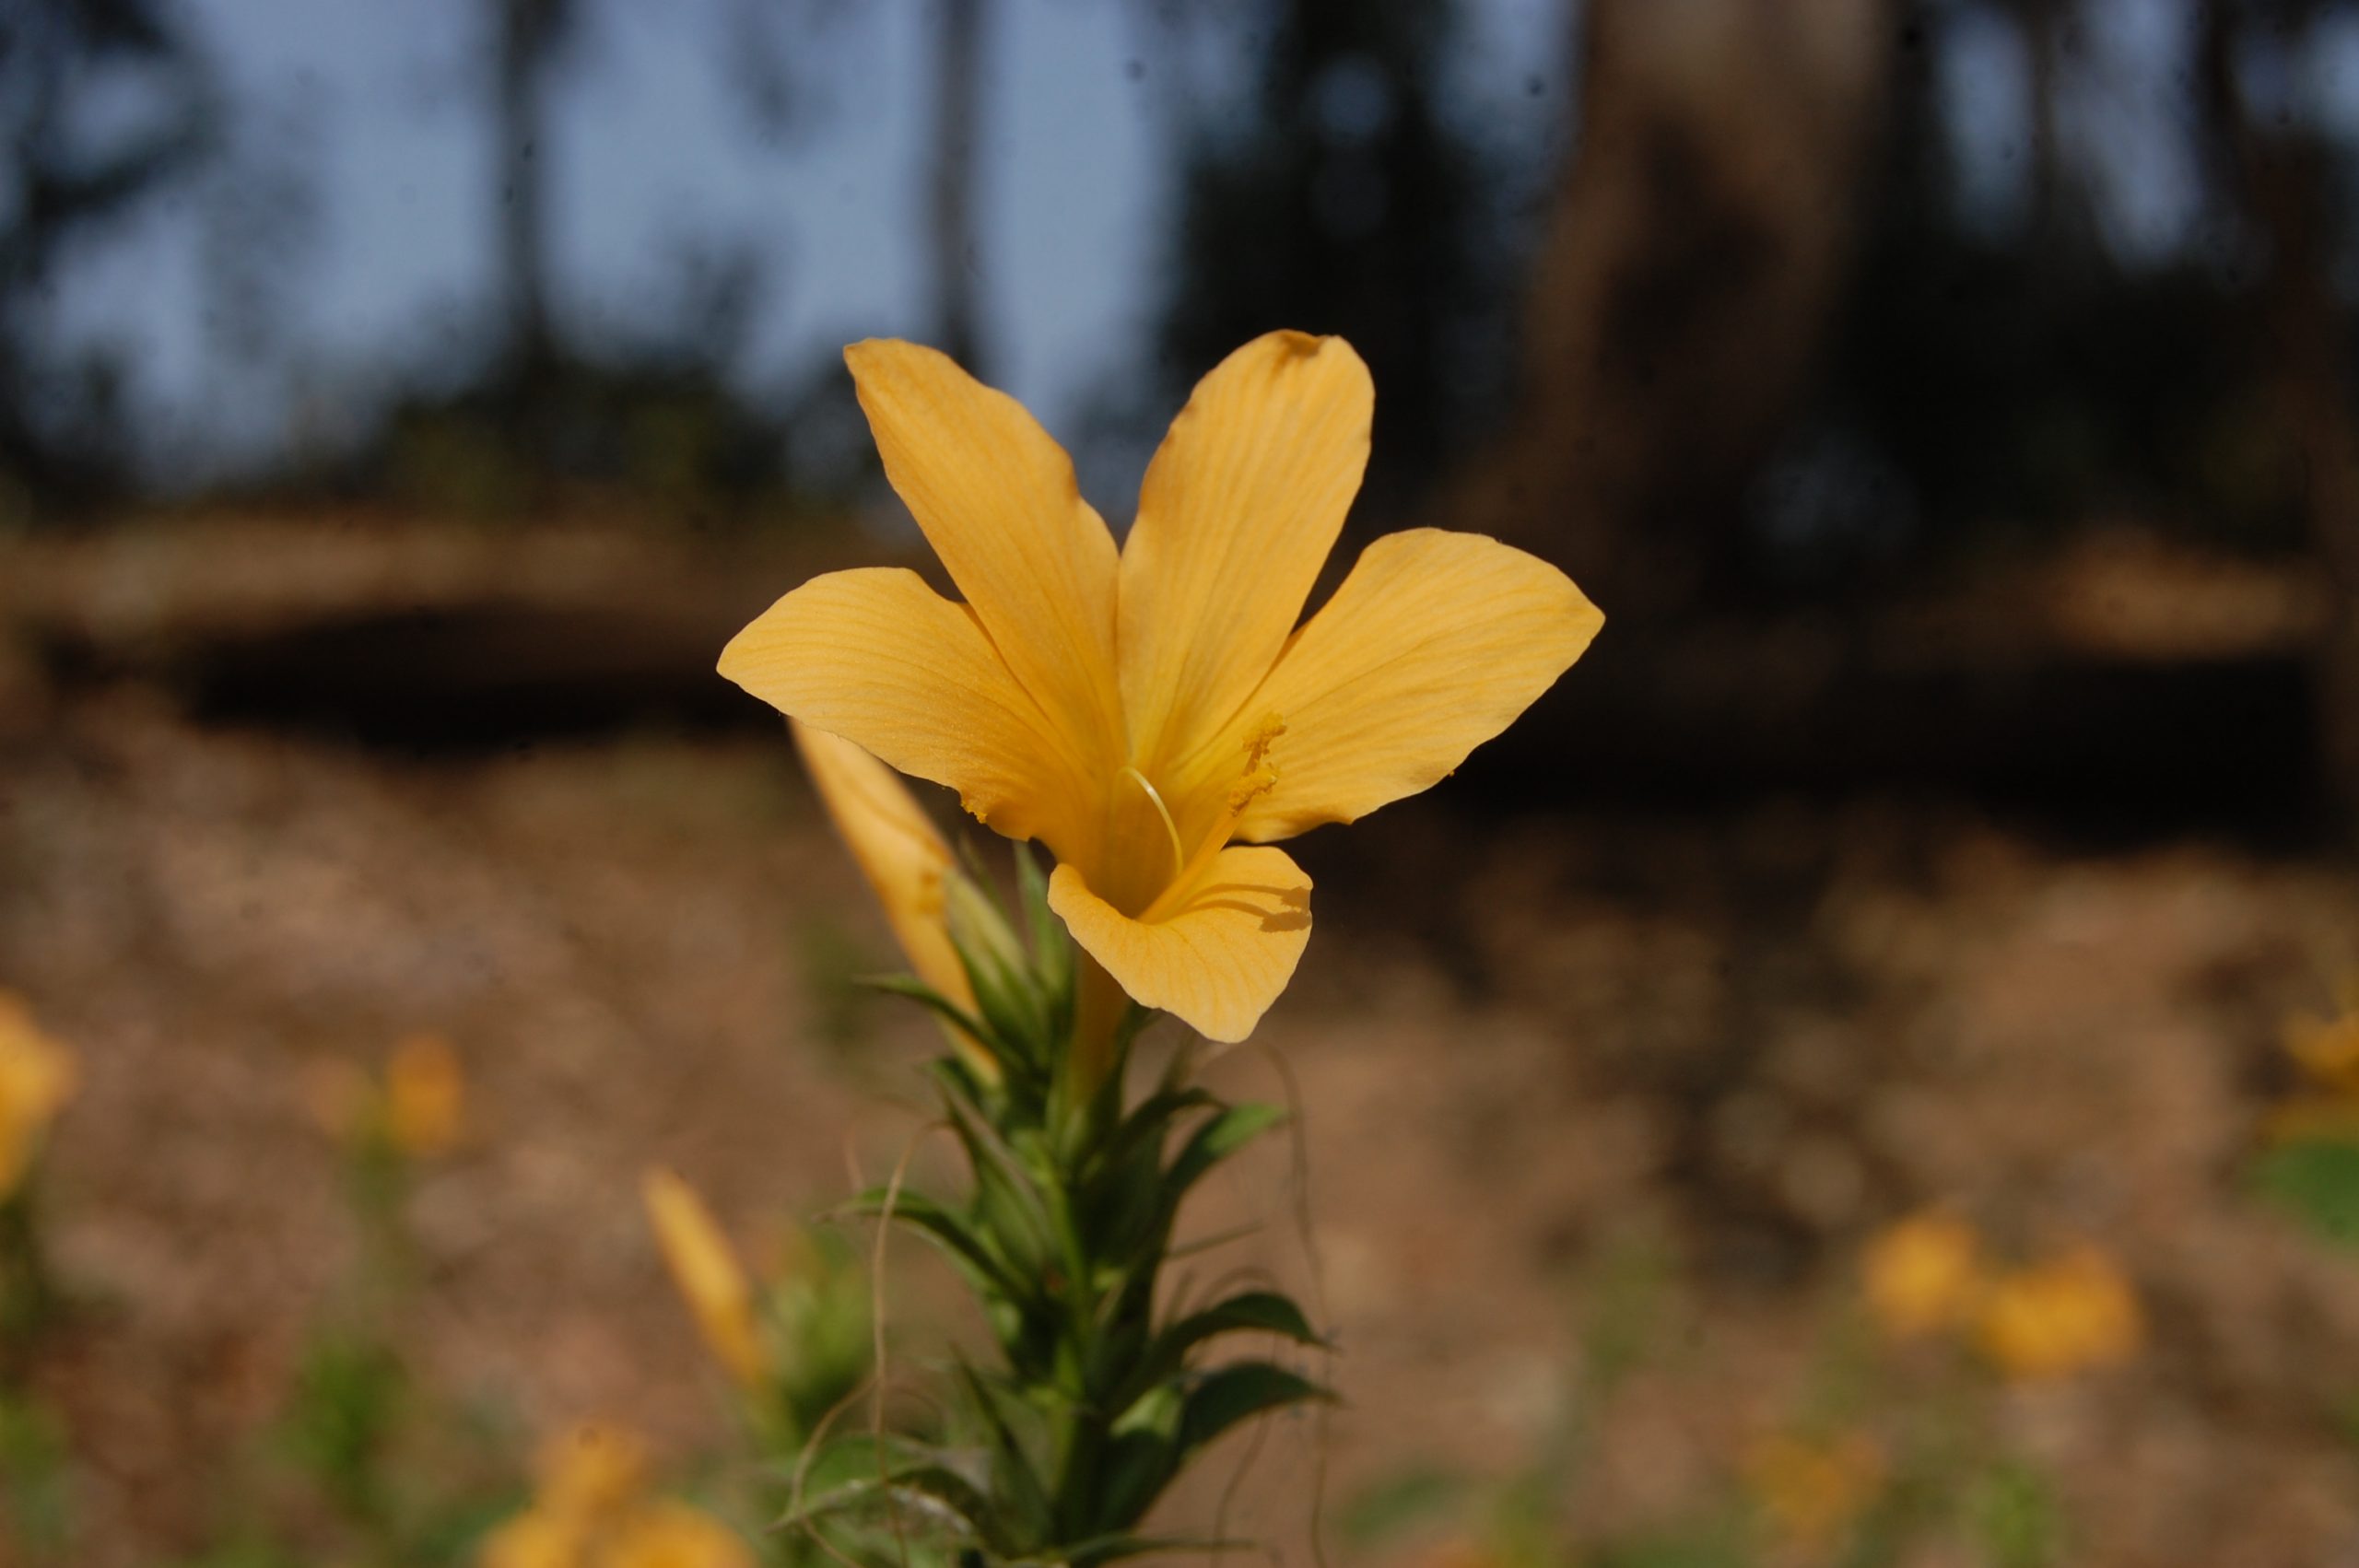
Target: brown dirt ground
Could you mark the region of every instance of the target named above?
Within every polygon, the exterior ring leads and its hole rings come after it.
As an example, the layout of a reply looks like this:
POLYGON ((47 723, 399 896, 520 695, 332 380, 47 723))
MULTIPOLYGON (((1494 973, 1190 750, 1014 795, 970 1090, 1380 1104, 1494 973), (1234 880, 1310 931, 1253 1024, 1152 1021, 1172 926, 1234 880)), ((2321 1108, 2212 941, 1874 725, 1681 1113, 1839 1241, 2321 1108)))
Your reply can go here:
MULTIPOLYGON (((1467 824, 1444 799, 1309 841, 1322 923, 1297 980, 1257 1040, 1211 1070, 1224 1091, 1278 1094, 1277 1057, 1300 1081, 1317 1255, 1346 1398, 1323 1450, 1332 1498, 1423 1462, 1505 1474, 1551 1422, 1590 1260, 1630 1233, 1665 1236, 1685 1267, 1694 1326, 1680 1355, 1624 1395, 1579 1505, 1610 1521, 1673 1510, 1790 1404, 1864 1234, 1922 1201, 1954 1201, 2026 1244, 2088 1235, 2119 1253, 2148 1304, 2151 1346, 2129 1370, 2007 1402, 2009 1430, 2060 1476, 2087 1564, 2273 1565, 2352 1561, 2359 1549, 2359 1457, 2337 1438, 2330 1403, 2359 1388, 2359 1265, 2326 1256, 2237 1194, 2233 1177, 2280 1072, 2274 1033, 2359 954, 2359 882, 2335 867, 2203 842, 2082 854, 1936 806, 1768 804, 1730 818, 1467 824)), ((432 1027, 455 1041, 472 1082, 474 1135, 414 1196, 430 1282, 416 1340, 436 1382, 510 1402, 528 1425, 612 1411, 683 1453, 720 1438, 712 1386, 643 1233, 635 1184, 648 1162, 676 1164, 742 1234, 780 1211, 811 1211, 890 1164, 910 1134, 925 1023, 888 1008, 864 1012, 847 1042, 827 952, 890 952, 853 873, 815 817, 782 737, 630 736, 464 759, 403 760, 253 730, 204 728, 135 680, 57 695, 26 654, 0 672, 0 973, 85 1059, 87 1084, 56 1139, 49 1192, 61 1269, 100 1304, 45 1376, 89 1462, 81 1488, 95 1566, 185 1549, 207 1510, 202 1467, 278 1401, 305 1322, 348 1257, 328 1145, 305 1109, 306 1070, 324 1057, 371 1062, 402 1033, 432 1027)), ((1285 1149, 1273 1145, 1216 1187, 1195 1223, 1264 1223, 1234 1256, 1308 1284, 1285 1149)), ((1303 1550, 1303 1499, 1322 1451, 1300 1422, 1260 1448, 1230 1525, 1303 1550)), ((85 612, 121 576, 18 555, 18 617, 85 612)))

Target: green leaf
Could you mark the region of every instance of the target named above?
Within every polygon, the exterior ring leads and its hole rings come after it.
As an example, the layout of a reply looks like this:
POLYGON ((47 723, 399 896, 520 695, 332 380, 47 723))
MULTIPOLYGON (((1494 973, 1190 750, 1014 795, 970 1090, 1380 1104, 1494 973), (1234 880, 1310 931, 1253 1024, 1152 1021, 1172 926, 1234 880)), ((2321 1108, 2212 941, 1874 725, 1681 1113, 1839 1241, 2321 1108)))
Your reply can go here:
POLYGON ((1052 1247, 1056 1231, 1035 1175, 962 1086, 963 1067, 952 1059, 935 1061, 933 1071, 956 1131, 967 1152, 980 1188, 987 1197, 996 1197, 1000 1207, 1020 1217, 1036 1257, 1047 1254, 1052 1247))
POLYGON ((1117 1409, 1127 1409, 1133 1401, 1182 1369, 1190 1351, 1224 1333, 1257 1331, 1277 1334, 1307 1345, 1324 1344, 1295 1301, 1275 1292, 1255 1291, 1238 1294, 1174 1322, 1156 1337, 1113 1403, 1117 1409))
POLYGON ((1266 1362, 1250 1361, 1224 1366, 1210 1373, 1187 1394, 1179 1433, 1180 1448, 1184 1458, 1203 1447, 1238 1424, 1259 1415, 1300 1403, 1333 1400, 1332 1392, 1289 1370, 1266 1362))
POLYGON ((986 888, 979 872, 977 881, 955 876, 945 883, 945 917, 951 942, 968 976, 981 1016, 1027 1066, 1043 1066, 1052 1060, 1060 1042, 1052 1026, 1054 1008, 1008 920, 986 888))
POLYGON ((983 1022, 943 996, 913 974, 858 977, 853 983, 868 989, 914 1000, 997 1055, 1002 1046, 983 1022))
POLYGON ((1179 1446, 1168 1433, 1142 1428, 1120 1432, 1108 1445, 1091 1513, 1097 1525, 1110 1531, 1123 1531, 1143 1517, 1176 1477, 1182 1460, 1179 1446))
POLYGON ((1049 1039, 1046 1013, 1027 975, 1006 969, 988 959, 980 959, 957 947, 975 995, 978 1012, 1001 1047, 1001 1054, 1029 1063, 1041 1060, 1049 1039))
POLYGON ((1203 1088, 1165 1088, 1146 1097, 1127 1115, 1097 1153, 1094 1163, 1100 1168, 1113 1168, 1164 1138, 1179 1117, 1193 1110, 1221 1105, 1217 1097, 1203 1088))
POLYGON ((812 1526, 823 1520, 895 1507, 908 1508, 976 1540, 1003 1560, 1017 1554, 988 1496, 949 1465, 942 1451, 894 1437, 877 1438, 863 1434, 834 1440, 813 1460, 805 1481, 817 1487, 772 1522, 773 1530, 812 1526))
POLYGON ((781 1530, 811 1526, 833 1517, 864 1514, 895 1505, 913 1510, 932 1522, 980 1541, 1001 1559, 1014 1555, 1003 1535, 992 1527, 988 1500, 968 1481, 945 1467, 921 1467, 849 1481, 807 1501, 773 1522, 772 1529, 781 1530))
POLYGON ((945 1466, 926 1466, 898 1472, 893 1476, 890 1489, 899 1501, 925 1500, 920 1506, 926 1513, 944 1511, 992 1551, 1005 1558, 1015 1550, 999 1525, 989 1498, 966 1479, 945 1466))
MULTIPOLYGON (((964 1219, 931 1198, 905 1188, 891 1196, 890 1217, 896 1222, 911 1226, 945 1250, 981 1289, 1018 1302, 1030 1300, 1032 1295, 984 1240, 974 1233, 964 1219)), ((873 1188, 851 1199, 843 1208, 848 1212, 874 1217, 886 1212, 887 1188, 873 1188)))
POLYGON ((1186 1410, 1180 1391, 1167 1384, 1154 1387, 1111 1422, 1110 1440, 1088 1515, 1101 1529, 1126 1530, 1144 1515, 1176 1477, 1184 1459, 1179 1435, 1186 1410))
POLYGON ((1197 1128, 1166 1174, 1165 1183, 1168 1203, 1175 1211, 1180 1199, 1203 1176, 1262 1133, 1284 1122, 1288 1115, 1284 1107, 1272 1104, 1250 1102, 1227 1107, 1197 1128))
POLYGON ((1164 1262, 1178 1261, 1213 1251, 1260 1233, 1266 1228, 1264 1222, 1257 1220, 1248 1222, 1170 1246, 1164 1255, 1164 1262))
POLYGON ((1163 1163, 1165 1144, 1175 1123, 1191 1111, 1222 1106, 1216 1097, 1200 1089, 1162 1091, 1146 1098, 1098 1142, 1089 1157, 1081 1184, 1079 1221, 1093 1249, 1103 1258, 1135 1263, 1147 1252, 1160 1253, 1178 1196, 1168 1191, 1163 1163))
POLYGON ((2330 1242, 2347 1246, 2359 1246, 2359 1142, 2340 1140, 2318 1139, 2288 1142, 2264 1152, 2253 1164, 2249 1176, 2255 1189, 2330 1242))
POLYGON ((1325 1341, 1310 1325, 1298 1305, 1282 1293, 1270 1291, 1245 1292, 1189 1316, 1168 1329, 1162 1339, 1183 1352, 1223 1332, 1258 1330, 1278 1334, 1307 1345, 1323 1345, 1325 1341))
POLYGON ((1048 882, 1029 844, 1018 843, 1015 848, 1019 896, 1027 915, 1038 982, 1055 1012, 1060 1012, 1069 1026, 1074 979, 1073 947, 1069 932, 1048 902, 1048 882))
POLYGON ((962 1356, 955 1363, 957 1375, 990 1441, 993 1462, 993 1492, 1014 1515, 1017 1533, 1028 1539, 1043 1534, 1050 1528, 1053 1506, 1029 1454, 1007 1420, 998 1391, 962 1356))

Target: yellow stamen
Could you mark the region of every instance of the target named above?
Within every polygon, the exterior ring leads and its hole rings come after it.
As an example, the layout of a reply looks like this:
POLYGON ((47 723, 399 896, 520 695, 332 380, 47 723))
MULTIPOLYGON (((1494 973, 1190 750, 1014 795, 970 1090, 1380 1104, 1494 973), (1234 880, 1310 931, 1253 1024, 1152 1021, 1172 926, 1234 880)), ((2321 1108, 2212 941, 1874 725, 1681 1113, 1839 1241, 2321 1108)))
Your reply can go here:
POLYGON ((1181 845, 1174 820, 1156 787, 1135 766, 1126 766, 1121 772, 1136 783, 1144 792, 1154 806, 1165 827, 1172 852, 1175 867, 1184 867, 1188 858, 1181 845))
POLYGON ((1249 773, 1259 768, 1276 740, 1286 732, 1287 727, 1282 717, 1274 712, 1263 716, 1248 740, 1246 767, 1249 773))
POLYGON ((1226 803, 1226 820, 1223 828, 1232 825, 1250 802, 1273 789, 1278 779, 1274 768, 1263 767, 1241 779, 1229 792, 1226 803))
POLYGON ((1226 796, 1224 813, 1204 837, 1193 856, 1185 859, 1173 881, 1139 918, 1142 921, 1153 923, 1182 902, 1217 855, 1228 845, 1232 834, 1247 805, 1274 789, 1279 778, 1276 769, 1262 763, 1271 743, 1285 730, 1284 723, 1273 715, 1263 720, 1247 744, 1246 772, 1226 796))

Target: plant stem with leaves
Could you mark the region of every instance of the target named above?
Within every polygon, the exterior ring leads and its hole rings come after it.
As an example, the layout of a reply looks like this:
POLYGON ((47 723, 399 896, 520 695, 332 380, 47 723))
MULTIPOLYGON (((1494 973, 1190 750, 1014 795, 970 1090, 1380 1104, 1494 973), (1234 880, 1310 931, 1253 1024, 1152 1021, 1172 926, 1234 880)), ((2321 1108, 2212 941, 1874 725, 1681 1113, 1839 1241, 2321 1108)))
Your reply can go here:
POLYGON ((1297 1304, 1273 1290, 1246 1290, 1206 1304, 1172 1300, 1161 1287, 1181 1205, 1206 1174, 1285 1117, 1274 1106, 1227 1103, 1188 1079, 1193 1054, 1183 1048, 1141 1094, 1128 1092, 1133 1044, 1148 1014, 1133 1008, 1102 1054, 1074 1049, 1076 979, 1074 950, 1029 855, 1018 853, 1029 948, 973 882, 949 879, 947 920, 973 996, 971 1009, 917 979, 887 984, 934 1010, 962 1044, 929 1069, 970 1180, 956 1199, 898 1188, 863 1193, 854 1209, 919 1232, 946 1255, 981 1306, 997 1354, 988 1363, 958 1355, 945 1371, 957 1422, 941 1443, 880 1433, 828 1439, 812 1455, 792 1522, 816 1530, 890 1523, 898 1535, 982 1562, 1096 1564, 1183 1543, 1142 1534, 1147 1513, 1192 1460, 1226 1432, 1257 1416, 1328 1397, 1319 1385, 1277 1359, 1246 1358, 1210 1364, 1207 1354, 1229 1335, 1260 1334, 1297 1348, 1321 1341, 1297 1304))

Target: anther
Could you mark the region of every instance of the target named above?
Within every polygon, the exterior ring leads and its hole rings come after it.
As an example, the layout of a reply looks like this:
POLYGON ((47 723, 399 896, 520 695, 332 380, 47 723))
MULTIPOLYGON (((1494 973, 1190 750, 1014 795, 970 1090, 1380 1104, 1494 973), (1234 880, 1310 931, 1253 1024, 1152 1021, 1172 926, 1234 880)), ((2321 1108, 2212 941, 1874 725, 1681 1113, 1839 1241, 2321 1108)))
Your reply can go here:
POLYGON ((1287 727, 1280 715, 1273 712, 1262 717, 1248 738, 1247 748, 1246 770, 1249 775, 1260 768, 1265 757, 1278 738, 1286 732, 1287 727))
POLYGON ((1248 804, 1274 788, 1278 777, 1274 768, 1262 767, 1239 781, 1230 791, 1226 800, 1226 810, 1231 819, 1242 813, 1248 804))

